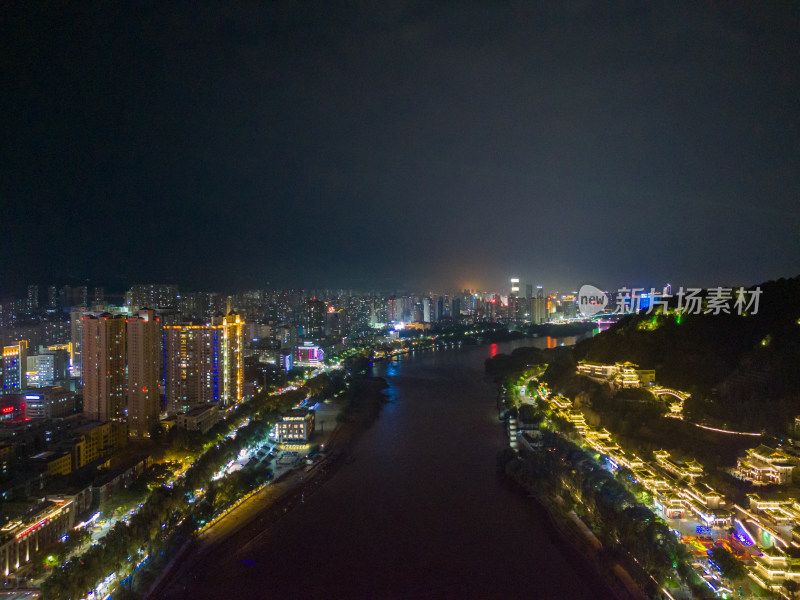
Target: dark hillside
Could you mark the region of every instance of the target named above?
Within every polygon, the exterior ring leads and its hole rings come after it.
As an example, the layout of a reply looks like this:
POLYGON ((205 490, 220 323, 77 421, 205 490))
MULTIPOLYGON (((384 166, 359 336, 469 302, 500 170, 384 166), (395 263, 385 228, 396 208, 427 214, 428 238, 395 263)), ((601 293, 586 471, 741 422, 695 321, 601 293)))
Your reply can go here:
MULTIPOLYGON (((763 283, 759 286, 762 291, 757 314, 738 315, 732 306, 732 314, 630 315, 607 331, 577 345, 573 351, 575 360, 587 360, 608 363, 631 361, 643 368, 656 369, 657 383, 691 392, 693 396, 685 407, 692 420, 699 421, 706 419, 736 427, 782 432, 800 410, 800 277, 763 283)), ((549 372, 547 376, 558 384, 567 374, 563 368, 560 373, 549 372)))

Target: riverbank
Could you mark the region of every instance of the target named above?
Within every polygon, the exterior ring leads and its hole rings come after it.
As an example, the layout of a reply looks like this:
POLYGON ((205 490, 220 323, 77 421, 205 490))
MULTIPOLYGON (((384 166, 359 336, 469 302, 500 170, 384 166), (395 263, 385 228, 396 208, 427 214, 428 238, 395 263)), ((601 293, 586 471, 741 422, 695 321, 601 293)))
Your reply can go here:
POLYGON ((637 588, 626 587, 633 583, 629 575, 624 584, 619 575, 608 572, 609 563, 599 554, 602 546, 581 521, 582 528, 575 522, 568 519, 556 505, 556 499, 548 497, 536 492, 532 493, 517 481, 504 474, 501 475, 516 492, 527 497, 531 506, 531 510, 545 527, 551 543, 559 549, 573 567, 582 571, 582 575, 597 593, 599 597, 621 600, 647 600, 646 595, 637 588), (591 569, 586 569, 587 564, 591 569))
MULTIPOLYGON (((574 511, 565 507, 562 498, 544 493, 527 485, 506 469, 508 462, 500 458, 511 454, 515 461, 519 461, 519 451, 508 448, 502 451, 498 458, 499 474, 515 492, 526 497, 531 505, 531 509, 544 526, 551 542, 559 549, 573 567, 582 571, 594 590, 604 590, 602 596, 619 600, 647 600, 647 597, 623 568, 604 553, 602 543, 597 539, 574 511), (588 565, 591 569, 582 568, 588 565)), ((499 392, 497 403, 498 412, 502 415, 506 409, 499 392)))
POLYGON ((193 570, 167 598, 217 599, 236 595, 249 598, 379 598, 385 600, 416 598, 517 598, 535 596, 541 600, 595 600, 603 590, 583 575, 591 570, 585 563, 570 562, 553 543, 543 518, 532 511, 532 503, 497 476, 495 453, 508 443, 494 407, 496 389, 484 377, 484 360, 496 351, 510 351, 519 346, 518 342, 490 347, 472 347, 455 351, 417 353, 399 360, 373 362, 373 374, 384 377, 391 384, 379 418, 359 436, 354 450, 343 455, 344 463, 329 481, 286 513, 274 519, 262 533, 256 523, 252 535, 241 535, 243 549, 234 542, 216 552, 210 567, 195 564, 193 570))
POLYGON ((146 598, 153 599, 203 598, 202 591, 194 588, 194 573, 204 573, 215 570, 220 556, 234 556, 246 550, 267 533, 271 526, 307 500, 326 482, 333 477, 342 465, 353 459, 352 451, 359 438, 379 416, 386 399, 383 392, 388 386, 385 380, 378 378, 364 378, 357 406, 349 412, 346 420, 339 422, 325 443, 325 459, 315 464, 308 470, 298 468, 254 495, 219 522, 196 537, 182 556, 171 564, 170 571, 164 574, 158 586, 150 591, 146 598))

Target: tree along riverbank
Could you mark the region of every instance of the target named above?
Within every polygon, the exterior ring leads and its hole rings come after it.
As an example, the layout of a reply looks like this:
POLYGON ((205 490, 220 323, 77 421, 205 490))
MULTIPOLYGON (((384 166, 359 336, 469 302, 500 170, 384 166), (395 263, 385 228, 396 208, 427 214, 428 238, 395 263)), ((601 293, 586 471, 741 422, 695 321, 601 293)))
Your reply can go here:
POLYGON ((307 471, 299 469, 274 484, 271 493, 255 499, 254 503, 238 512, 236 508, 230 515, 240 520, 222 534, 192 540, 190 547, 170 568, 157 587, 150 591, 147 598, 172 599, 197 597, 198 591, 193 590, 194 573, 205 573, 215 569, 220 556, 234 556, 246 550, 258 541, 269 530, 271 526, 309 498, 326 482, 334 476, 341 465, 353 459, 352 452, 359 438, 379 416, 386 399, 382 391, 388 387, 386 381, 380 378, 365 377, 358 384, 357 388, 349 392, 336 428, 325 445, 326 458, 307 471))
MULTIPOLYGON (((557 430, 562 424, 549 422, 546 414, 526 404, 526 420, 536 424, 528 444, 520 446, 519 450, 505 449, 498 456, 498 469, 543 506, 555 527, 563 534, 565 541, 594 565, 599 577, 620 598, 659 597, 664 585, 677 586, 680 581, 693 581, 685 550, 666 525, 637 499, 637 493, 621 468, 615 476, 600 465, 584 450, 557 430)), ((521 351, 508 358, 499 356, 487 361, 487 374, 495 376, 501 392, 498 398, 498 410, 505 416, 516 416, 518 400, 511 384, 518 379, 520 371, 531 372, 531 364, 542 362, 545 353, 521 351)))

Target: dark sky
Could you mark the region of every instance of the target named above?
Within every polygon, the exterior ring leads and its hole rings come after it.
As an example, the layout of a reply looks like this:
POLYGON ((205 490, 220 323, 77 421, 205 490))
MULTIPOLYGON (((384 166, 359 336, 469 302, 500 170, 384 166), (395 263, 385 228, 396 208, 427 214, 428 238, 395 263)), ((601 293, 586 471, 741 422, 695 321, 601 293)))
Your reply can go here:
POLYGON ((132 282, 169 279, 191 288, 231 289, 266 285, 488 287, 503 285, 511 274, 562 291, 589 280, 604 286, 748 284, 800 273, 800 3, 682 3, 376 2, 157 3, 3 3, 0 14, 0 294, 70 276, 118 287, 132 282))

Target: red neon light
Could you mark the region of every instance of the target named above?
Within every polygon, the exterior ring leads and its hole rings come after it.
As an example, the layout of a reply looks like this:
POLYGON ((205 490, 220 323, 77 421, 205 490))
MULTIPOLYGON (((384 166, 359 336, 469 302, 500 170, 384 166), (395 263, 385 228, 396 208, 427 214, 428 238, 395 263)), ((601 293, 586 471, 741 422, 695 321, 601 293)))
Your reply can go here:
POLYGON ((2 414, 8 414, 14 411, 14 407, 13 406, 9 406, 7 407, 3 407, 2 410, 2 414))
POLYGON ((17 534, 14 538, 19 539, 24 536, 28 533, 42 525, 52 517, 48 516, 43 519, 34 525, 31 526, 22 532, 17 534))

